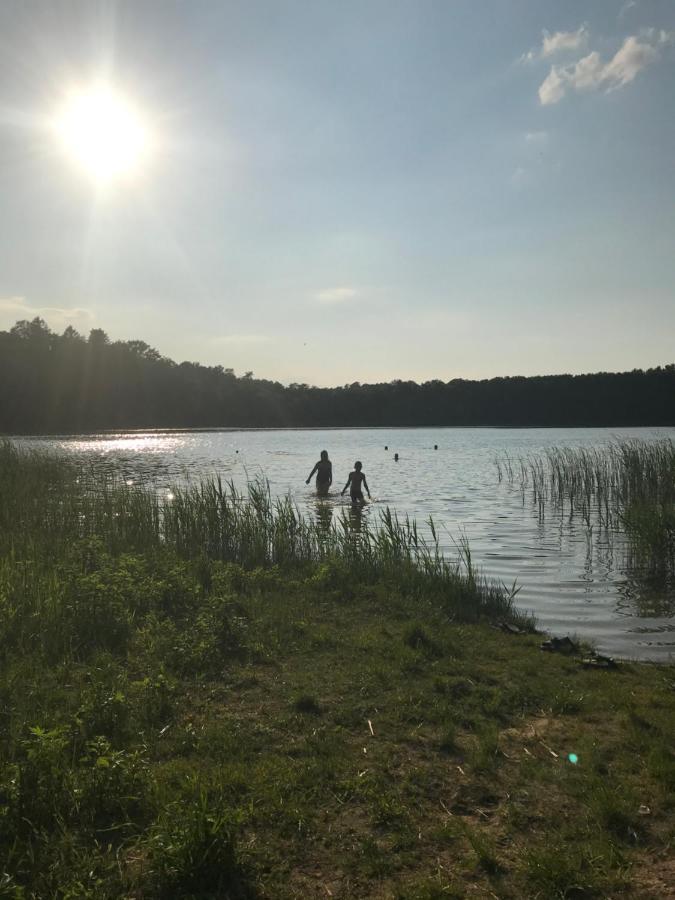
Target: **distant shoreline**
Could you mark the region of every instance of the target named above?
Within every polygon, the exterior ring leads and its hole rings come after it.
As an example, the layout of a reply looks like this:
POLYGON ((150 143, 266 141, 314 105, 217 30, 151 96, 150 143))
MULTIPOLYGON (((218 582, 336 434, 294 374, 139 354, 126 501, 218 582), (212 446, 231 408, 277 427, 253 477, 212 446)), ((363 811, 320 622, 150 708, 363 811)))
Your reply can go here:
POLYGON ((624 423, 612 425, 285 425, 234 425, 187 427, 181 428, 164 428, 155 426, 146 428, 98 428, 91 431, 61 431, 25 432, 19 435, 0 431, 0 440, 21 440, 25 438, 52 438, 93 437, 98 434, 225 434, 229 432, 284 431, 471 431, 478 429, 500 431, 532 431, 536 429, 547 431, 559 430, 600 429, 607 432, 619 428, 671 428, 675 430, 675 423, 666 426, 662 423, 640 424, 624 423))
POLYGON ((261 430, 363 428, 596 428, 675 426, 675 363, 645 370, 577 375, 512 376, 478 380, 433 380, 420 383, 398 380, 367 385, 358 382, 329 389, 294 383, 289 385, 253 377, 252 371, 238 377, 232 369, 186 362, 176 363, 140 340, 111 342, 105 332, 94 328, 86 340, 76 333, 56 334, 38 317, 31 322, 20 322, 9 332, 0 332, 0 433, 8 435, 55 435, 157 430, 261 430))
POLYGON ((473 425, 373 425, 299 426, 231 426, 209 427, 134 427, 87 430, 71 432, 30 432, 20 433, 0 432, 0 439, 13 440, 44 438, 69 438, 87 436, 125 434, 174 434, 197 433, 233 433, 244 432, 341 431, 432 430, 498 430, 503 431, 526 430, 562 430, 599 429, 608 431, 624 428, 642 428, 675 429, 675 424, 652 423, 648 424, 638 424, 620 423, 611 425, 493 425, 489 424, 473 425))

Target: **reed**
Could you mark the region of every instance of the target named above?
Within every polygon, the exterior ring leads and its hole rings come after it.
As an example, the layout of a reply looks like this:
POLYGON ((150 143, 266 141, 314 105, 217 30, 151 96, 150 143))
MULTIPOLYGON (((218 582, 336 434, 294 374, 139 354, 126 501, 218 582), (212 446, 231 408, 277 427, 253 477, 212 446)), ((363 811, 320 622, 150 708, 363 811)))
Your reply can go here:
POLYGON ((312 566, 339 573, 341 580, 391 581, 409 595, 432 597, 465 621, 483 615, 515 615, 509 593, 477 576, 465 543, 454 561, 443 556, 432 520, 428 524, 429 538, 422 536, 415 521, 400 518, 387 507, 372 523, 345 511, 328 525, 306 519, 290 497, 273 498, 266 480, 252 481, 244 492, 218 478, 174 488, 162 497, 148 486, 130 486, 110 472, 39 453, 20 453, 8 442, 0 446, 0 554, 31 561, 58 559, 66 548, 82 540, 97 539, 109 553, 173 551, 185 559, 208 558, 249 568, 278 566, 283 569, 312 566))
POLYGON ((519 461, 518 467, 504 455, 496 460, 498 479, 517 485, 525 498, 528 494, 543 518, 550 507, 560 515, 567 514, 570 519, 581 518, 588 527, 599 526, 608 532, 619 531, 625 533, 630 541, 632 558, 640 565, 671 579, 675 573, 675 442, 670 439, 647 441, 636 439, 616 441, 602 448, 553 448, 519 461))

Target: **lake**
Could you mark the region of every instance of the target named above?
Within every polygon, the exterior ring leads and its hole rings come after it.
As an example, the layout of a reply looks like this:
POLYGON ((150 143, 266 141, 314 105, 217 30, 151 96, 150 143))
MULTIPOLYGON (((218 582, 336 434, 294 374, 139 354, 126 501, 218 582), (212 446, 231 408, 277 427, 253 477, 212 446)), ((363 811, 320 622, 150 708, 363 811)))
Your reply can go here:
POLYGON ((593 640, 600 652, 653 661, 672 660, 675 649, 675 598, 655 597, 626 565, 622 534, 594 533, 592 541, 584 524, 548 511, 543 521, 539 509, 519 488, 499 480, 494 458, 504 453, 515 459, 555 446, 584 447, 604 445, 616 438, 675 438, 675 428, 561 429, 556 428, 468 428, 170 431, 136 432, 79 436, 16 438, 17 443, 95 459, 119 472, 128 481, 147 483, 165 493, 173 485, 217 474, 243 488, 247 479, 266 476, 275 495, 289 493, 308 516, 320 515, 324 522, 350 503, 339 494, 356 459, 361 459, 374 501, 364 513, 372 518, 387 506, 422 523, 433 517, 445 553, 455 557, 461 536, 468 538, 474 562, 484 575, 519 588, 516 605, 535 614, 540 626, 557 635, 574 634, 593 640), (321 450, 326 448, 333 463, 334 481, 329 500, 320 502, 305 481, 321 450))

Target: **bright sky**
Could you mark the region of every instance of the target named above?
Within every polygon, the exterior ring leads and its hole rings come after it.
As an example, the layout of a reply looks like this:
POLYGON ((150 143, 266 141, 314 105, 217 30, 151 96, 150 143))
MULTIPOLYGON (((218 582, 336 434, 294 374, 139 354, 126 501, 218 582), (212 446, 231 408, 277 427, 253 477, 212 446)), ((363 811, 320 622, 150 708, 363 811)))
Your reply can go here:
POLYGON ((190 359, 274 379, 317 384, 631 369, 672 362, 675 356, 675 9, 673 0, 435 0, 303 0, 132 0, 116 3, 3 0, 0 9, 0 329, 41 314, 54 329, 103 327, 113 339, 141 338, 176 360, 190 359))

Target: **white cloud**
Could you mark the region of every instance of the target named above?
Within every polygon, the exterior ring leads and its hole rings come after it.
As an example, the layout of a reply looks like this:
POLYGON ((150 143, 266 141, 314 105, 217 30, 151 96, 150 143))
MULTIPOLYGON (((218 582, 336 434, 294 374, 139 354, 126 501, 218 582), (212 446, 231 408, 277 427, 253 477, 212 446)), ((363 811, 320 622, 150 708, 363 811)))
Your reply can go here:
POLYGON ((538 93, 541 105, 550 105, 559 101, 565 95, 565 82, 560 71, 557 67, 553 66, 549 74, 539 88, 538 93))
POLYGON ((623 19, 623 18, 630 10, 638 6, 637 0, 626 0, 623 5, 620 11, 618 16, 619 20, 623 19))
POLYGON ((51 328, 58 331, 70 325, 74 327, 87 326, 94 318, 93 312, 86 308, 74 307, 70 308, 50 307, 31 307, 23 297, 12 297, 8 298, 0 298, 0 318, 10 320, 12 326, 17 319, 31 319, 38 317, 44 319, 51 328))
POLYGON ((646 39, 651 42, 656 44, 661 47, 673 44, 675 41, 675 32, 662 29, 656 29, 652 27, 640 29, 639 36, 646 39))
POLYGON ((544 31, 541 52, 541 58, 548 58, 560 52, 564 52, 578 49, 586 44, 589 35, 586 25, 582 24, 578 30, 573 32, 568 32, 560 31, 551 35, 544 31))
POLYGON ((355 299, 359 293, 354 287, 336 287, 320 290, 314 294, 315 299, 320 302, 329 304, 336 303, 340 303, 355 299))
MULTIPOLYGON (((610 87, 619 87, 631 82, 642 69, 659 59, 659 50, 654 45, 640 41, 636 36, 629 36, 624 42, 621 48, 599 74, 600 81, 607 81, 610 87)), ((592 82, 588 85, 593 88, 596 84, 592 82)))
POLYGON ((544 29, 541 48, 529 51, 521 57, 521 62, 532 62, 542 59, 546 59, 558 54, 576 50, 587 44, 589 33, 586 24, 582 24, 577 31, 559 31, 551 34, 544 29))
POLYGON ((525 143, 532 147, 541 148, 548 144, 549 136, 548 131, 534 131, 525 133, 525 143))
POLYGON ((633 81, 639 72, 660 59, 660 48, 672 41, 672 33, 652 29, 641 34, 627 37, 612 59, 604 64, 598 52, 594 51, 569 66, 553 66, 538 90, 539 100, 542 105, 551 105, 560 101, 570 89, 580 92, 597 90, 603 88, 609 91, 617 89, 633 81))

